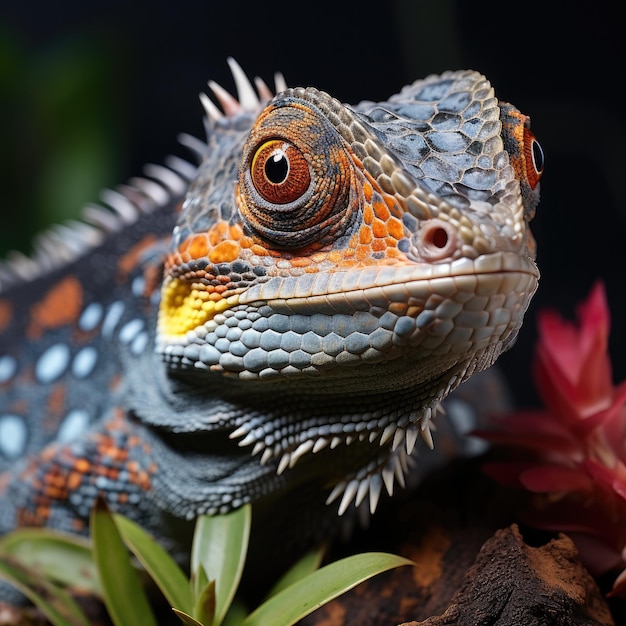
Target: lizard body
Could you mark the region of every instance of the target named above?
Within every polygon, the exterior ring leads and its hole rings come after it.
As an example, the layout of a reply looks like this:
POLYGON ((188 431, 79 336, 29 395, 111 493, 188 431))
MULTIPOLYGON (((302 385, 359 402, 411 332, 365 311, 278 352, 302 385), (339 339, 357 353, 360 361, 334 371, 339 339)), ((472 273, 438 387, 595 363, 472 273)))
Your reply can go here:
POLYGON ((529 226, 536 205, 542 167, 528 118, 496 98, 489 81, 474 71, 449 72, 410 84, 386 102, 348 106, 313 88, 279 89, 274 99, 263 84, 257 95, 234 62, 239 101, 213 86, 223 112, 205 99, 207 142, 186 140, 199 155, 199 167, 178 160, 148 171, 156 180, 138 179, 104 198, 114 211, 90 207, 84 224, 44 237, 39 257, 10 262, 0 269, 0 533, 21 525, 45 525, 82 533, 95 496, 104 494, 112 507, 167 537, 164 520, 193 520, 199 513, 220 514, 246 503, 280 503, 290 495, 341 514, 366 500, 373 513, 382 491, 404 481, 421 438, 432 448, 431 426, 441 400, 473 374, 489 367, 514 340, 539 278, 529 226))

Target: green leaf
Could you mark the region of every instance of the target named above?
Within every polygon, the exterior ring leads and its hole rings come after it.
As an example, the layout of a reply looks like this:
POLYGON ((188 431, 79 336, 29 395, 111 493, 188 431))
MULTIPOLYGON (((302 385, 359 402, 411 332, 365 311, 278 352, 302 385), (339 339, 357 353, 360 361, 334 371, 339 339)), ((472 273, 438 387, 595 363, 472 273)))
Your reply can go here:
POLYGON ((21 564, 52 580, 62 583, 78 593, 85 593, 103 596, 92 554, 90 542, 84 538, 42 528, 20 528, 0 538, 0 554, 14 557, 21 564))
POLYGON ((156 626, 156 622, 138 575, 131 562, 130 556, 117 529, 115 522, 103 499, 98 499, 91 513, 91 529, 94 557, 104 594, 104 601, 112 621, 117 626, 132 626, 140 624, 144 626, 156 626))
POLYGON ((202 564, 199 564, 194 572, 193 570, 191 581, 193 588, 194 604, 196 598, 200 595, 209 582, 206 572, 202 564))
POLYGON ((89 621, 82 611, 67 592, 48 580, 39 573, 14 561, 11 557, 1 556, 0 561, 0 577, 12 585, 32 601, 54 626, 89 626, 89 621))
POLYGON ((200 516, 196 523, 192 547, 191 560, 192 573, 197 572, 200 565, 204 567, 208 579, 216 581, 216 606, 213 626, 220 626, 233 599, 242 575, 248 544, 251 521, 251 505, 245 505, 227 515, 207 516, 200 516))
POLYGON ((322 561, 327 547, 325 543, 306 553, 276 582, 267 595, 268 598, 279 592, 318 569, 322 561))
POLYGON ((195 619, 190 615, 186 613, 175 608, 172 608, 173 611, 179 618, 183 623, 189 626, 204 626, 203 624, 195 619))
POLYGON ((197 594, 194 609, 194 617, 204 624, 208 626, 215 623, 216 602, 216 582, 212 580, 197 594))
POLYGON ((114 519, 122 539, 135 555, 171 605, 184 612, 191 612, 193 608, 193 596, 186 575, 174 560, 157 541, 137 524, 122 516, 115 514, 114 519))
POLYGON ((334 562, 314 572, 273 596, 254 611, 244 620, 243 626, 291 626, 321 606, 367 579, 381 572, 403 565, 414 565, 412 561, 399 556, 383 553, 362 553, 334 562))

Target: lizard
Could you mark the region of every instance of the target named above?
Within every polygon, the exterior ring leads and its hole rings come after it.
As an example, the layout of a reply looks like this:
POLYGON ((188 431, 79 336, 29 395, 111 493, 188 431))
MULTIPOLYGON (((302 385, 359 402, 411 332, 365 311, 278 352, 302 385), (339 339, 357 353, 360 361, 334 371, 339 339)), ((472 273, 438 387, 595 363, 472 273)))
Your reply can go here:
POLYGON ((417 80, 386 100, 348 105, 313 87, 289 88, 278 73, 274 92, 262 80, 250 81, 235 60, 229 59, 238 97, 211 81, 216 103, 204 93, 206 140, 182 136, 192 159, 174 157, 118 189, 103 192, 103 204, 86 206, 82 220, 55 228, 40 237, 33 257, 15 255, 0 268, 0 535, 20 526, 47 526, 84 535, 93 501, 102 494, 113 509, 134 519, 167 541, 200 514, 223 514, 247 503, 312 530, 315 510, 332 520, 358 508, 375 513, 382 493, 390 493, 430 458, 440 403, 473 374, 488 369, 515 340, 539 280, 534 239, 529 228, 538 200, 544 158, 526 115, 497 97, 487 78, 474 70, 450 71, 417 80))

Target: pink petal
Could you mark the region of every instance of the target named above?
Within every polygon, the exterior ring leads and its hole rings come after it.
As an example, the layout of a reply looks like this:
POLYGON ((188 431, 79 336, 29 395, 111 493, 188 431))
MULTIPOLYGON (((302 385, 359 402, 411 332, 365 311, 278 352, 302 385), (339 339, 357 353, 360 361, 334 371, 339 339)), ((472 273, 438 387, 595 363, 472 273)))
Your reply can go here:
POLYGON ((609 488, 625 501, 626 499, 626 468, 623 463, 617 462, 614 467, 608 467, 592 459, 588 459, 583 462, 585 467, 594 481, 604 484, 605 488, 609 488))
POLYGON ((601 441, 607 449, 611 450, 612 454, 621 461, 626 462, 626 381, 614 388, 612 403, 610 407, 605 411, 599 413, 593 417, 591 421, 598 422, 593 425, 593 429, 597 429, 596 435, 601 441))
POLYGON ((593 413, 607 408, 610 404, 612 393, 612 378, 611 365, 607 350, 609 327, 609 312, 602 283, 598 282, 594 286, 588 298, 578 308, 578 326, 566 321, 558 314, 552 311, 543 311, 538 316, 539 341, 534 366, 536 382, 542 396, 548 407, 571 422, 586 417, 593 413))
POLYGON ((602 352, 606 352, 610 325, 610 314, 604 286, 601 281, 597 281, 594 285, 586 301, 580 304, 577 311, 582 329, 581 338, 583 352, 588 354, 599 347, 602 352))
POLYGON ((539 311, 537 318, 538 331, 541 345, 546 354, 546 358, 557 370, 563 374, 570 385, 575 385, 579 378, 581 365, 580 344, 577 329, 572 323, 564 320, 557 312, 550 310, 539 311))
POLYGON ((531 465, 527 462, 512 462, 487 462, 483 464, 482 469, 485 474, 492 479, 502 485, 515 488, 521 488, 522 486, 519 480, 519 475, 531 465))
POLYGON ((573 468, 551 465, 543 465, 534 467, 523 471, 519 477, 519 479, 523 486, 530 491, 538 493, 552 493, 567 492, 590 491, 593 484, 588 475, 579 468, 573 468))
POLYGON ((516 448, 530 449, 539 454, 579 455, 581 450, 580 443, 571 435, 570 431, 558 422, 552 415, 545 411, 520 411, 506 415, 492 416, 486 428, 472 432, 472 435, 480 437, 499 446, 506 446, 516 448))

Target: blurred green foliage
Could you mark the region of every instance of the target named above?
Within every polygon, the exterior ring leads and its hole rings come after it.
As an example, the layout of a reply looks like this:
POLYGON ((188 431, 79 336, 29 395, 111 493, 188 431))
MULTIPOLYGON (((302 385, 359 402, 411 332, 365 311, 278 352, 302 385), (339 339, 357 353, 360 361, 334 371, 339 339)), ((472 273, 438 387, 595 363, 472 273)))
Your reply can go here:
POLYGON ((200 516, 196 522, 190 559, 191 569, 189 578, 162 546, 137 524, 126 518, 111 513, 104 501, 100 500, 93 508, 90 523, 91 541, 45 529, 22 528, 0 538, 0 576, 25 594, 55 626, 86 626, 89 622, 71 594, 91 593, 102 599, 114 626, 170 624, 175 622, 193 626, 293 626, 316 609, 375 575, 397 567, 416 564, 404 557, 378 552, 359 553, 330 563, 319 569, 325 548, 314 549, 299 559, 276 583, 260 605, 250 613, 241 597, 237 596, 246 560, 252 515, 250 504, 225 515, 200 516), (147 574, 171 606, 173 613, 157 617, 142 582, 141 571, 147 574), (138 563, 131 560, 130 551, 137 559, 138 563), (143 570, 136 569, 139 562, 143 570))
POLYGON ((2 227, 0 231, 0 257, 15 248, 27 253, 30 249, 32 233, 42 230, 52 224, 79 217, 81 207, 87 203, 97 201, 99 190, 119 182, 123 168, 123 110, 116 105, 116 77, 117 55, 106 48, 98 37, 72 33, 39 45, 33 45, 18 34, 0 26, 0 107, 2 123, 2 148, 0 152, 0 169, 2 173, 2 227))

